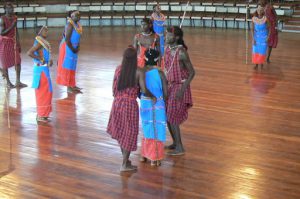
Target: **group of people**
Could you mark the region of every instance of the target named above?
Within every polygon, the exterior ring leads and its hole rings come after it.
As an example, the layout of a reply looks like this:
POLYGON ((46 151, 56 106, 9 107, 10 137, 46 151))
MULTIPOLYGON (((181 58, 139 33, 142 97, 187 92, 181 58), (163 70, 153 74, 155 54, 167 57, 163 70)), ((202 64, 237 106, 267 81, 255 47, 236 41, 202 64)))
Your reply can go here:
POLYGON ((118 141, 122 153, 123 159, 120 171, 134 171, 138 168, 132 164, 129 158, 131 152, 137 150, 137 144, 139 128, 139 112, 141 117, 143 134, 140 162, 147 162, 149 159, 151 166, 160 166, 165 154, 164 149, 168 149, 167 155, 183 155, 185 152, 181 138, 180 126, 188 117, 188 109, 193 106, 190 84, 195 75, 195 71, 188 56, 187 47, 184 42, 182 29, 176 26, 167 28, 165 33, 164 23, 165 18, 160 12, 160 8, 157 4, 150 19, 144 18, 141 22, 141 26, 142 32, 134 36, 134 44, 126 49, 123 55, 123 59, 121 65, 116 68, 113 83, 113 93, 114 99, 109 119, 107 130, 111 137, 118 141), (165 146, 167 128, 169 129, 173 142, 170 146, 165 146), (140 98, 140 108, 138 107, 137 98, 140 98))
MULTIPOLYGON (((33 78, 32 87, 35 88, 37 111, 37 116, 36 118, 37 122, 49 122, 49 116, 52 110, 52 84, 49 69, 53 64, 51 57, 51 44, 47 41, 48 29, 46 26, 41 26, 36 28, 36 36, 33 45, 26 54, 33 58, 34 65, 33 70, 33 78)), ((6 79, 7 87, 9 89, 17 87, 21 88, 28 86, 20 82, 21 62, 20 54, 21 50, 16 24, 17 24, 17 19, 14 13, 13 4, 9 2, 5 4, 5 15, 1 17, 0 26, 0 50, 1 70, 3 78, 6 79), (12 84, 9 77, 8 68, 12 67, 15 66, 17 78, 16 79, 16 85, 12 84)), ((82 32, 82 27, 79 22, 80 18, 80 14, 79 11, 74 11, 69 13, 68 22, 63 33, 62 40, 59 49, 59 54, 57 76, 56 82, 60 85, 67 86, 67 92, 80 92, 81 89, 76 86, 75 76, 80 39, 82 32)))
MULTIPOLYGON (((141 115, 143 135, 140 160, 145 163, 148 159, 153 166, 159 166, 165 154, 164 149, 168 149, 168 155, 181 155, 185 153, 181 138, 180 126, 188 117, 188 110, 192 105, 192 100, 190 84, 195 75, 195 71, 188 56, 187 47, 184 42, 182 29, 176 26, 165 28, 165 17, 160 11, 160 6, 156 4, 153 8, 153 13, 150 18, 144 18, 141 22, 141 33, 135 35, 133 44, 124 51, 122 63, 116 68, 113 81, 113 93, 114 99, 107 128, 107 132, 119 143, 123 157, 120 171, 134 171, 138 168, 132 164, 129 158, 131 152, 137 150, 137 144, 139 128, 139 115, 141 115), (170 145, 165 147, 167 127, 174 142, 170 145), (137 98, 141 100, 138 108, 137 98)), ((37 28, 36 36, 33 45, 27 53, 34 61, 32 87, 35 88, 37 108, 37 122, 48 122, 52 108, 51 104, 53 91, 49 68, 53 63, 51 56, 51 44, 47 41, 48 29, 45 25, 37 28)), ((4 6, 6 14, 0 18, 0 48, 1 72, 7 83, 7 88, 22 87, 28 86, 20 82, 21 62, 20 54, 21 49, 16 27, 17 19, 14 14, 13 3, 8 3, 4 6), (12 84, 9 78, 8 68, 13 66, 16 70, 16 85, 12 84)), ((67 87, 67 92, 81 92, 81 88, 77 87, 75 76, 82 29, 79 11, 71 11, 63 33, 59 49, 57 76, 56 83, 67 87)), ((256 70, 260 64, 262 68, 266 58, 269 64, 272 48, 276 48, 278 40, 276 13, 273 7, 266 0, 262 0, 252 20, 253 51, 252 60, 256 70)))
MULTIPOLYGON (((142 140, 141 161, 145 162, 149 160, 153 166, 159 166, 164 156, 164 148, 169 149, 168 155, 183 155, 185 151, 181 140, 180 125, 188 118, 188 110, 192 105, 192 101, 190 84, 195 74, 187 52, 187 47, 184 42, 182 29, 178 27, 170 27, 165 30, 165 17, 160 11, 160 6, 156 5, 150 18, 144 18, 141 22, 141 33, 135 35, 133 44, 124 51, 122 64, 116 68, 113 83, 113 93, 114 99, 107 129, 108 133, 119 142, 124 159, 120 171, 133 171, 138 168, 130 163, 129 157, 131 152, 137 150, 137 140, 139 129, 139 113, 142 120, 142 127, 144 135, 142 140), (167 126, 173 139, 173 143, 169 146, 164 146, 166 139, 166 130, 167 126), (138 107, 137 98, 140 98, 140 108, 138 107)), ((36 36, 32 47, 28 50, 27 55, 33 58, 33 79, 32 86, 35 90, 37 109, 37 122, 49 122, 49 116, 52 110, 52 96, 53 90, 49 67, 53 65, 51 53, 51 45, 47 39, 49 29, 45 26, 38 26, 36 30, 36 36)), ((20 55, 21 49, 16 25, 17 21, 12 3, 6 3, 4 7, 6 14, 0 18, 0 48, 1 72, 7 83, 7 88, 24 87, 28 86, 20 82, 21 60, 20 55), (10 82, 8 69, 14 65, 17 71, 16 86, 10 82)), ((68 92, 81 92, 81 88, 77 87, 75 76, 82 29, 79 11, 71 11, 68 20, 62 35, 59 51, 56 83, 67 87, 68 92)))
MULTIPOLYGON (((35 39, 34 43, 27 53, 29 56, 33 58, 34 65, 33 72, 33 78, 32 87, 35 88, 37 109, 37 116, 36 120, 39 122, 49 122, 49 116, 52 110, 52 84, 49 69, 53 64, 51 57, 51 46, 47 39, 48 33, 48 29, 45 25, 37 28, 37 35, 35 39)), ((77 65, 78 53, 80 49, 80 39, 82 32, 82 27, 79 22, 80 18, 80 14, 79 11, 72 11, 69 15, 68 22, 63 33, 61 42, 59 48, 59 54, 57 64, 57 78, 56 80, 57 84, 67 87, 67 92, 76 93, 81 92, 81 88, 77 87, 76 84, 75 74, 77 65)))
POLYGON ((114 99, 107 129, 108 133, 119 142, 123 158, 121 171, 128 171, 137 170, 136 166, 132 165, 129 156, 131 152, 137 150, 137 140, 139 129, 139 111, 136 99, 140 97, 140 112, 144 136, 142 140, 141 159, 142 163, 150 160, 152 166, 159 166, 164 156, 164 144, 166 140, 166 128, 168 127, 174 143, 166 147, 171 150, 166 154, 171 155, 182 155, 185 153, 181 139, 180 126, 188 117, 188 110, 192 105, 192 101, 190 84, 195 74, 195 72, 188 55, 186 46, 183 40, 183 32, 178 26, 167 28, 166 39, 167 46, 165 50, 164 61, 164 73, 159 65, 160 55, 160 47, 156 48, 146 48, 144 55, 144 66, 140 66, 137 59, 138 51, 134 46, 129 46, 124 52, 122 64, 118 66, 115 72, 113 86, 113 93, 114 99))
POLYGON ((253 43, 252 52, 252 63, 255 64, 254 69, 258 69, 259 64, 263 69, 263 65, 267 60, 267 63, 270 63, 270 58, 272 49, 277 47, 278 40, 277 21, 277 17, 276 12, 273 6, 266 0, 261 0, 258 6, 257 10, 252 18, 252 39, 253 43))

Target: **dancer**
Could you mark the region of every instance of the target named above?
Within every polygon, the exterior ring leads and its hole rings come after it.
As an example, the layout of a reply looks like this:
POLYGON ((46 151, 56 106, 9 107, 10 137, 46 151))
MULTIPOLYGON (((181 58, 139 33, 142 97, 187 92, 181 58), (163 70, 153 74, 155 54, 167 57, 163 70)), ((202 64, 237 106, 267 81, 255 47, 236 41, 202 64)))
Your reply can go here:
POLYGON ((52 86, 50 74, 49 69, 52 66, 53 62, 51 58, 51 47, 50 43, 46 40, 48 35, 48 29, 45 25, 37 29, 37 35, 35 39, 33 47, 26 53, 33 58, 34 63, 34 67, 33 82, 32 87, 35 88, 36 99, 37 109, 37 119, 36 117, 37 122, 49 122, 49 116, 52 110, 52 86))
POLYGON ((112 138, 117 140, 120 146, 123 157, 122 167, 121 165, 120 171, 134 171, 138 168, 130 163, 129 157, 131 152, 137 150, 137 142, 139 123, 139 112, 138 105, 136 100, 139 94, 139 89, 143 93, 145 93, 145 96, 150 97, 156 102, 156 97, 146 90, 144 73, 142 69, 137 69, 137 53, 133 46, 129 46, 124 52, 122 64, 116 69, 113 82, 113 93, 114 99, 110 115, 108 124, 107 131, 111 136, 112 138))
POLYGON ((151 166, 160 166, 161 161, 164 157, 164 145, 166 138, 166 118, 165 101, 167 97, 167 81, 164 73, 157 69, 157 63, 159 59, 159 52, 153 49, 148 49, 145 54, 146 64, 144 69, 145 71, 145 77, 146 87, 149 91, 155 95, 157 102, 155 103, 149 98, 144 95, 141 96, 140 107, 141 105, 140 112, 142 123, 144 137, 142 141, 142 146, 141 155, 142 153, 141 161, 144 162, 148 159, 151 161, 151 166))
POLYGON ((137 49, 138 53, 138 67, 142 68, 145 66, 145 62, 144 55, 145 57, 145 52, 148 48, 152 48, 157 50, 160 51, 160 43, 159 36, 153 32, 153 29, 151 20, 147 18, 144 18, 141 22, 142 33, 136 34, 134 38, 134 42, 133 46, 137 49))
POLYGON ((253 42, 252 55, 252 61, 255 65, 254 70, 258 69, 258 68, 259 63, 262 69, 263 67, 263 63, 265 62, 267 50, 267 42, 269 37, 270 31, 268 30, 269 28, 268 21, 265 15, 264 16, 264 11, 263 7, 259 6, 257 9, 257 16, 252 17, 252 30, 251 28, 253 42))
POLYGON ((151 19, 153 23, 153 28, 155 33, 159 36, 160 40, 160 49, 161 57, 163 57, 164 53, 164 27, 166 19, 165 16, 161 13, 161 9, 159 4, 153 6, 153 12, 151 16, 151 19))
POLYGON ((167 153, 170 155, 183 155, 185 151, 181 139, 180 126, 188 117, 188 109, 192 107, 193 103, 192 102, 191 90, 190 85, 195 75, 194 69, 187 52, 187 47, 184 42, 183 37, 183 31, 179 27, 175 26, 167 29, 166 40, 167 46, 165 54, 165 71, 168 82, 168 90, 167 111, 167 115, 168 127, 170 132, 173 139, 173 144, 172 144, 166 148, 170 149, 174 150, 167 153))
POLYGON ((270 28, 269 26, 270 35, 268 41, 268 48, 267 63, 270 63, 270 58, 272 50, 272 49, 277 47, 278 39, 277 20, 277 15, 275 10, 271 3, 267 3, 269 2, 266 0, 261 0, 260 4, 261 4, 262 7, 264 7, 264 11, 267 18, 269 22, 270 28))
POLYGON ((21 67, 21 59, 20 55, 21 49, 17 29, 17 18, 14 14, 14 8, 12 2, 7 2, 4 7, 5 11, 5 15, 1 17, 0 22, 0 55, 1 67, 2 76, 6 79, 8 88, 16 88, 14 87, 21 88, 28 86, 20 81, 21 67), (16 74, 16 84, 14 85, 10 82, 8 68, 12 67, 15 66, 16 74))
POLYGON ((72 93, 73 92, 80 92, 81 88, 77 87, 75 77, 76 69, 77 65, 78 53, 80 49, 80 40, 82 32, 82 27, 79 22, 80 18, 80 14, 79 11, 71 11, 69 15, 68 22, 66 26, 60 46, 59 51, 58 63, 57 76, 57 84, 64 85, 62 86, 67 86, 67 91, 72 93))

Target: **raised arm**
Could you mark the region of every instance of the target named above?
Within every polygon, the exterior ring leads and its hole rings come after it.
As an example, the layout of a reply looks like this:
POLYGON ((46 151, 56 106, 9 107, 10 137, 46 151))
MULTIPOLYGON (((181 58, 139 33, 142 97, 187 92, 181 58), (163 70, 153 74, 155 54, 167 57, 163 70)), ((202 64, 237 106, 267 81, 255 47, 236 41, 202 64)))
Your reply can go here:
POLYGON ((43 57, 38 56, 34 54, 34 52, 39 50, 43 47, 42 46, 40 43, 36 43, 38 44, 33 46, 27 51, 27 55, 31 57, 32 58, 40 60, 43 65, 44 63, 43 57))

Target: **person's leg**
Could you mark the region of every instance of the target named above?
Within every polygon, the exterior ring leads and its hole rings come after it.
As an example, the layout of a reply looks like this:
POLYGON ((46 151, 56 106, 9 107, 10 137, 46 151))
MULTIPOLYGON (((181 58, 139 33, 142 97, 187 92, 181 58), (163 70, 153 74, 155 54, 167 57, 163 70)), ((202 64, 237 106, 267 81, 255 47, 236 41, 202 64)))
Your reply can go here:
POLYGON ((20 88, 27 87, 27 85, 21 82, 20 79, 21 70, 21 66, 19 63, 18 66, 17 64, 15 68, 16 70, 16 87, 20 88))
POLYGON ((258 64, 256 64, 254 68, 254 70, 257 70, 258 68, 258 64))
POLYGON ((270 58, 272 50, 272 48, 273 47, 269 46, 268 50, 267 63, 270 63, 270 58))
POLYGON ((9 78, 9 74, 8 69, 1 69, 2 75, 5 80, 6 78, 7 86, 9 89, 14 88, 15 88, 15 85, 12 84, 9 78))
POLYGON ((131 165, 131 161, 129 160, 130 152, 130 151, 125 150, 127 149, 122 149, 121 147, 121 151, 124 151, 122 152, 123 158, 123 160, 122 165, 120 169, 120 171, 133 171, 137 170, 137 167, 133 165, 131 165))
POLYGON ((174 134, 173 130, 170 123, 168 121, 167 124, 170 134, 172 138, 173 143, 171 145, 167 146, 166 145, 166 149, 168 149, 172 150, 176 148, 176 146, 174 134))
POLYGON ((173 129, 174 133, 175 143, 176 147, 175 147, 174 151, 168 152, 168 155, 182 155, 184 154, 184 150, 181 138, 181 134, 179 125, 177 125, 171 124, 171 128, 173 129))

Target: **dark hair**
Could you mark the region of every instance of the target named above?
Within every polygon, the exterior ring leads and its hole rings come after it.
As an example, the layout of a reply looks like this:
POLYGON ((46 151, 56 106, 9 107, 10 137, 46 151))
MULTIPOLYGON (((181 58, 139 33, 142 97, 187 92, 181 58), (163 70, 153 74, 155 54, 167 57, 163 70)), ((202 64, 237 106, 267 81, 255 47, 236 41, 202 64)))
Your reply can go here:
POLYGON ((73 13, 79 10, 72 10, 68 12, 68 17, 72 18, 71 17, 72 13, 73 13))
POLYGON ((37 26, 36 25, 35 30, 36 35, 38 35, 38 34, 40 31, 44 26, 37 26))
POLYGON ((137 60, 137 53, 136 49, 132 46, 129 46, 124 52, 121 66, 121 70, 117 88, 119 91, 128 88, 135 87, 136 85, 136 80, 137 60))
POLYGON ((184 36, 182 29, 180 27, 176 26, 172 26, 167 28, 167 32, 171 32, 175 34, 174 35, 179 37, 178 41, 177 39, 177 44, 181 45, 187 50, 188 48, 185 43, 183 39, 183 34, 184 36))
POLYGON ((159 5, 157 4, 155 5, 153 5, 153 10, 159 5))
POLYGON ((146 59, 145 64, 148 65, 153 66, 157 64, 159 57, 160 54, 159 53, 157 50, 150 48, 147 51, 146 49, 145 56, 145 61, 146 59))
POLYGON ((144 17, 141 21, 142 24, 143 22, 148 24, 150 28, 150 31, 153 32, 154 32, 153 25, 153 23, 151 19, 145 17, 145 19, 144 17))
POLYGON ((13 8, 13 3, 11 2, 6 2, 4 5, 4 9, 8 8, 6 7, 8 6, 12 6, 13 8))

